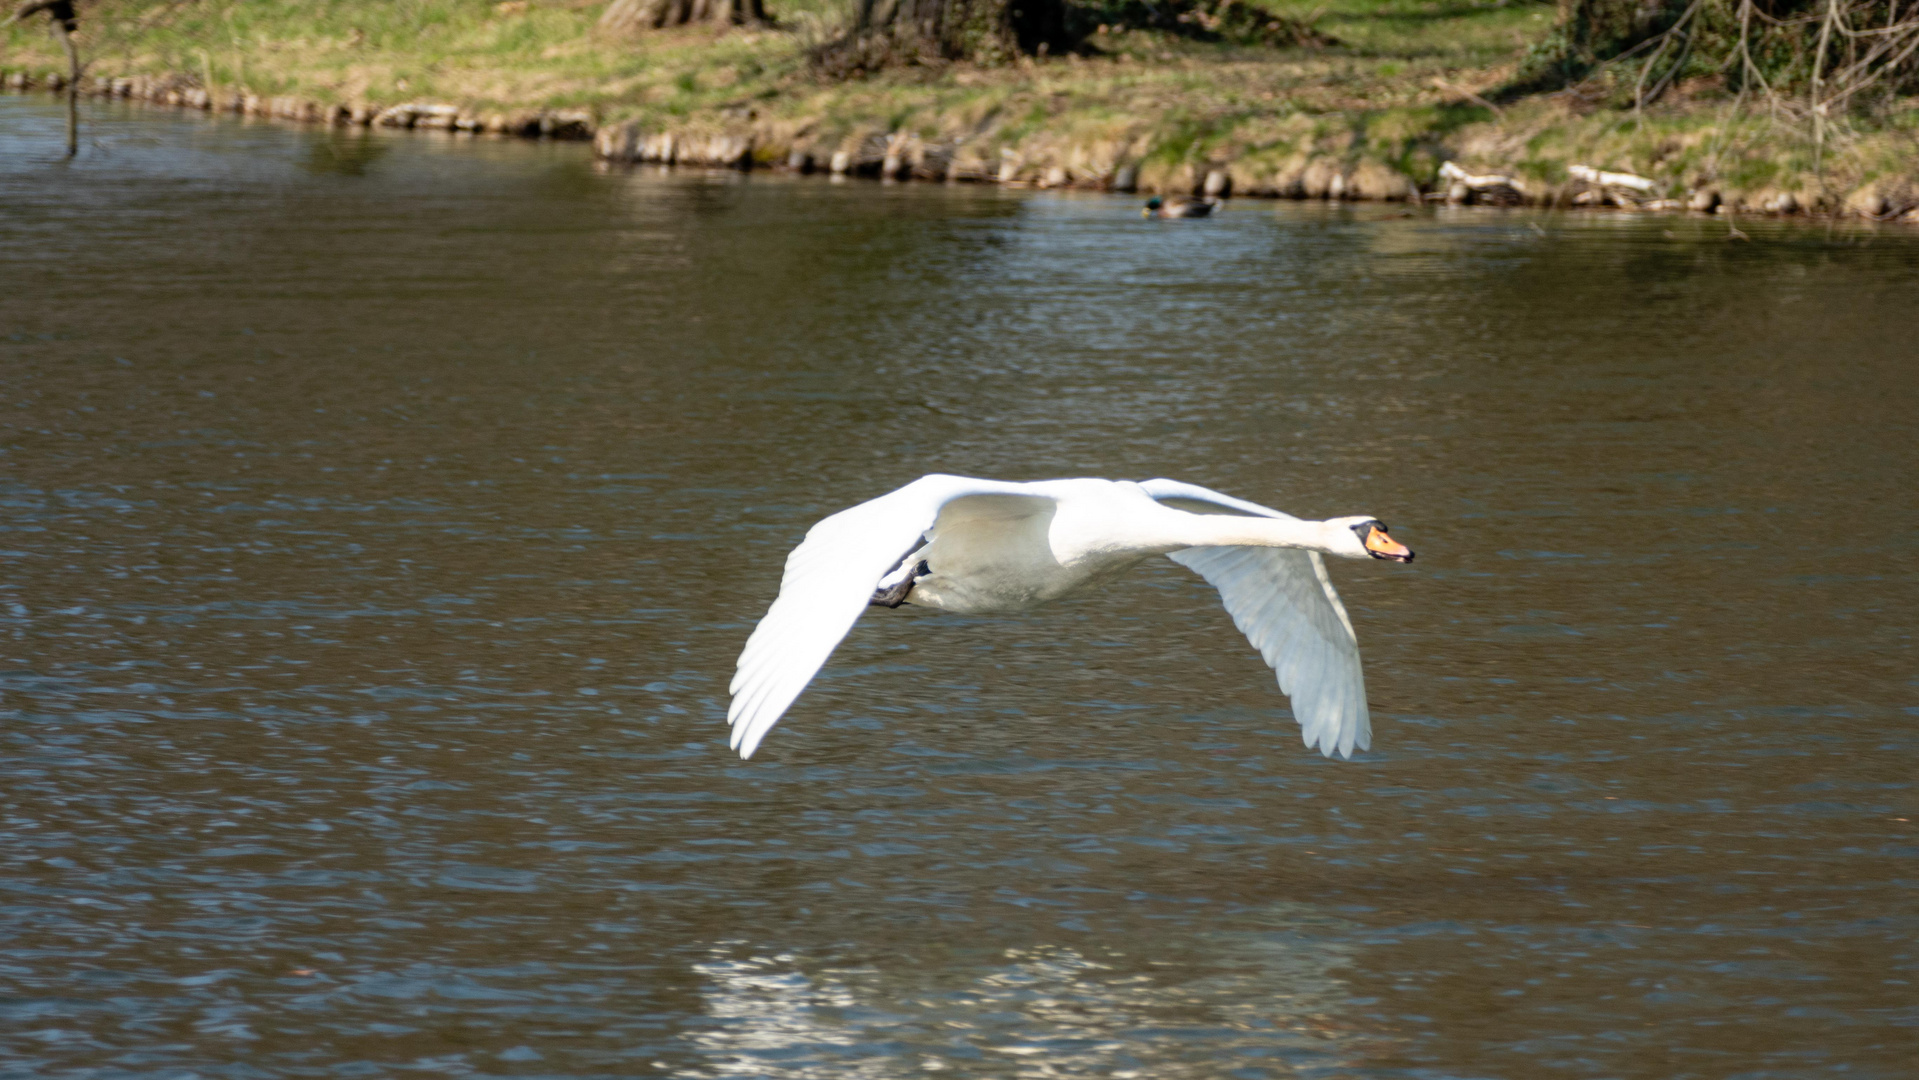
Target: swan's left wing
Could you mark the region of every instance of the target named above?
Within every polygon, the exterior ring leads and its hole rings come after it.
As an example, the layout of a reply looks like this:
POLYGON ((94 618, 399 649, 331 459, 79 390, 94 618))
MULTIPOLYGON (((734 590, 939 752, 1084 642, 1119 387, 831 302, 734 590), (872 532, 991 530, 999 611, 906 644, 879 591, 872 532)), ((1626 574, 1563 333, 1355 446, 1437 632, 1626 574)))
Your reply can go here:
POLYGON ((878 583, 934 524, 942 508, 957 499, 982 495, 1037 497, 1023 484, 935 474, 926 476, 897 490, 832 515, 815 524, 788 557, 779 594, 746 643, 730 686, 730 745, 748 759, 866 609, 878 583))
MULTIPOLYGON (((1189 548, 1171 553, 1168 557, 1198 573, 1217 589, 1231 618, 1275 672, 1280 688, 1290 699, 1305 744, 1330 757, 1336 752, 1350 758, 1353 748, 1370 749, 1370 724, 1356 635, 1318 553, 1300 549, 1234 546, 1189 548)), ((1199 513, 1234 513, 1291 520, 1290 515, 1195 485, 1161 479, 1140 483, 1147 495, 1176 508, 1199 513)))

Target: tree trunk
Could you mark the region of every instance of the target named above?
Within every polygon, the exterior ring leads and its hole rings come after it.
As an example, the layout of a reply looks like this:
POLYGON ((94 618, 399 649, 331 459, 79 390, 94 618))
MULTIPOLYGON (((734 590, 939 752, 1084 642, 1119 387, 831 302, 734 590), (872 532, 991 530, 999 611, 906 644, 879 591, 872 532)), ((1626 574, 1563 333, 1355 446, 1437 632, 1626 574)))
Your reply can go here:
POLYGON ((618 32, 659 28, 699 23, 718 25, 756 25, 768 22, 762 0, 612 0, 598 22, 601 29, 618 32))
POLYGON ((53 31, 61 43, 69 61, 69 74, 67 82, 66 137, 66 156, 70 159, 77 155, 78 132, 78 90, 83 70, 69 30, 70 22, 56 17, 53 22, 53 31))
POLYGON ((71 159, 77 155, 78 123, 78 95, 82 69, 77 50, 71 36, 77 28, 77 16, 73 0, 24 0, 10 18, 0 23, 0 27, 26 19, 35 14, 44 13, 49 16, 52 32, 64 49, 69 63, 69 72, 66 82, 67 103, 66 126, 66 156, 71 159))
POLYGON ((819 58, 830 73, 851 74, 894 64, 965 60, 983 64, 1004 63, 1019 55, 1043 54, 1068 43, 1064 0, 857 0, 856 15, 848 34, 822 49, 819 58))

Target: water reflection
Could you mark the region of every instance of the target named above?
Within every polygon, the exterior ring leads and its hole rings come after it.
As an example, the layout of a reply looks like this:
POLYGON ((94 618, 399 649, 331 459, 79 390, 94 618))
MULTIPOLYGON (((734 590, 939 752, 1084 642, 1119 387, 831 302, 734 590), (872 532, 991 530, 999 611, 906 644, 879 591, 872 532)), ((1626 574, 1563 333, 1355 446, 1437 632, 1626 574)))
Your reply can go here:
POLYGON ((389 151, 388 141, 363 132, 346 131, 312 139, 308 144, 303 166, 309 172, 316 174, 330 174, 348 176, 362 176, 389 151))
POLYGON ((719 941, 693 969, 700 977, 708 1020, 685 1035, 705 1061, 687 1071, 709 1076, 891 1077, 906 1067, 1023 1077, 1077 1076, 1174 1077, 1338 1075, 1381 1055, 1391 1039, 1363 1034, 1345 1014, 1349 989, 1332 973, 1352 961, 1343 940, 1354 928, 1297 905, 1244 914, 1235 922, 1281 929, 1198 935, 1174 960, 1103 945, 1041 945, 1007 948, 994 957, 975 957, 973 949, 944 953, 936 963, 888 962, 840 968, 788 952, 758 952, 745 941, 719 941), (1195 1058, 1194 1046, 1207 1047, 1206 1058, 1195 1058))

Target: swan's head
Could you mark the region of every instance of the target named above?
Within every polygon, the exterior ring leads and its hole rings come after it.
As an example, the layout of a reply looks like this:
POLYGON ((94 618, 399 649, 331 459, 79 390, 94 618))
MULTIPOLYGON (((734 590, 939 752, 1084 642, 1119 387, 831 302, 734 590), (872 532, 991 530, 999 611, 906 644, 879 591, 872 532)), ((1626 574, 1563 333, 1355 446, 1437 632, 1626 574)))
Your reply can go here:
POLYGON ((1376 518, 1361 515, 1328 520, 1324 523, 1328 529, 1330 553, 1353 559, 1371 558, 1406 563, 1413 561, 1414 552, 1390 537, 1387 526, 1376 518))

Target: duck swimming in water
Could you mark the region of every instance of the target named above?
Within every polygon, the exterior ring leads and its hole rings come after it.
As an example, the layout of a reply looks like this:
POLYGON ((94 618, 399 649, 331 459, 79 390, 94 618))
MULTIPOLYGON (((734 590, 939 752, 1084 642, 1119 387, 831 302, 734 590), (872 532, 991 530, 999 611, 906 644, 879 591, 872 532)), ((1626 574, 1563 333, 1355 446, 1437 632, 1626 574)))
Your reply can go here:
POLYGON ((868 607, 913 604, 966 614, 1020 612, 1111 579, 1150 557, 1162 554, 1196 572, 1218 589, 1229 615, 1276 673, 1281 690, 1289 696, 1306 745, 1329 756, 1370 748, 1370 726, 1356 637, 1321 556, 1411 562, 1414 553, 1390 537, 1386 525, 1367 514, 1310 522, 1195 485, 1164 479, 1135 482, 1092 479, 1010 482, 934 474, 818 521, 787 558, 780 593, 748 639, 731 684, 730 745, 749 758, 868 607))
POLYGON ((1148 218, 1197 218, 1209 216, 1218 203, 1214 199, 1193 199, 1178 197, 1164 198, 1155 196, 1148 199, 1142 211, 1142 216, 1148 218))

